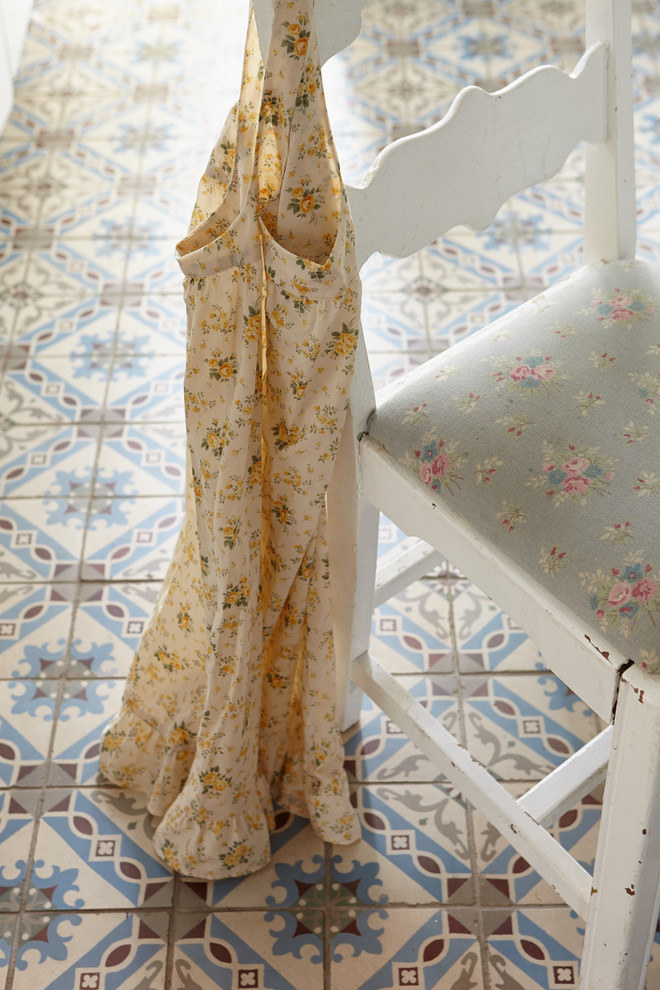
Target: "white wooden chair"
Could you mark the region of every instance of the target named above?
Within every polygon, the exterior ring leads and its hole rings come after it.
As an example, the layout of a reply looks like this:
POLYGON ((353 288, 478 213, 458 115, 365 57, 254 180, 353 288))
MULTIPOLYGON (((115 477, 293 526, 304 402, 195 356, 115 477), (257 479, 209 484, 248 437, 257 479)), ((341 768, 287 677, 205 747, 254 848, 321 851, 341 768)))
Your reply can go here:
MULTIPOLYGON (((660 431, 653 415, 660 401, 660 269, 635 259, 635 217, 629 0, 587 0, 586 53, 570 76, 554 67, 539 67, 495 95, 470 87, 459 95, 441 123, 385 148, 359 188, 348 189, 361 264, 375 251, 403 258, 458 224, 484 230, 510 195, 554 175, 578 141, 587 141, 584 267, 575 275, 405 376, 375 401, 364 348, 360 352, 351 406, 351 428, 346 431, 328 500, 340 703, 345 728, 357 719, 364 690, 586 922, 580 985, 583 990, 642 990, 660 906, 660 597, 658 524, 660 520, 660 431), (549 667, 609 725, 605 731, 517 801, 381 666, 369 650, 373 603, 395 593, 428 570, 434 552, 440 551, 529 633, 549 667), (544 828, 606 778, 604 802, 593 878, 544 828), (378 510, 408 534, 425 539, 375 579, 378 510), (616 523, 628 523, 627 547, 604 537, 616 523), (480 397, 468 415, 460 400, 469 390, 480 397)), ((339 50, 351 34, 344 14, 361 6, 360 0, 316 0, 324 52, 339 50)), ((265 25, 269 0, 257 0, 258 14, 265 25)))

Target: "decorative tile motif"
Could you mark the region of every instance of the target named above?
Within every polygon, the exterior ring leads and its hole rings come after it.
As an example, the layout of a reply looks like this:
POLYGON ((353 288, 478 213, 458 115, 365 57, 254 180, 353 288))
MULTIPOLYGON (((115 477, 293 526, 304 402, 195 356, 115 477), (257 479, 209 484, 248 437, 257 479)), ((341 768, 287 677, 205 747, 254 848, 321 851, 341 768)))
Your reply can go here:
POLYGON ((362 327, 367 347, 376 350, 391 351, 401 349, 418 351, 427 357, 429 353, 429 347, 426 335, 425 321, 423 304, 408 294, 391 292, 366 295, 362 311, 362 327))
MULTIPOLYGON (((554 889, 533 870, 526 861, 485 819, 479 812, 472 810, 472 817, 475 840, 480 904, 491 912, 491 923, 497 928, 508 914, 514 913, 518 905, 559 905, 563 903, 554 889)), ((592 871, 595 846, 600 819, 602 787, 593 794, 586 796, 579 804, 565 812, 548 830, 586 868, 592 871)), ((529 788, 529 783, 507 783, 505 789, 519 799, 529 788)))
POLYGON ((525 985, 557 990, 562 987, 578 987, 579 959, 581 951, 581 923, 566 907, 521 910, 511 914, 508 919, 488 936, 489 960, 491 979, 500 979, 505 987, 507 981, 513 986, 522 979, 525 985))
POLYGON ((165 423, 156 425, 141 424, 134 426, 106 426, 103 432, 102 447, 97 467, 94 491, 95 496, 113 496, 184 494, 186 438, 184 423, 165 423))
POLYGON ((87 494, 91 491, 92 474, 98 439, 99 430, 94 424, 61 428, 40 425, 30 426, 26 425, 8 428, 0 439, 0 490, 4 496, 65 496, 87 494))
MULTIPOLYGON (((9 914, 18 911, 23 894, 28 869, 27 858, 30 847, 39 798, 39 792, 27 788, 19 792, 10 793, 8 790, 0 795, 0 841, 3 851, 3 863, 0 867, 0 927, 0 944, 2 944, 2 936, 6 936, 6 925, 9 914)), ((7 962, 0 959, 0 966, 7 962)))
POLYGON ((45 990, 57 990, 65 986, 78 990, 109 990, 113 987, 131 986, 138 990, 165 990, 165 975, 169 916, 166 912, 138 911, 125 914, 96 912, 83 914, 63 913, 46 913, 42 910, 24 915, 19 931, 19 946, 13 985, 16 990, 32 990, 37 984, 45 990))
POLYGON ((67 679, 61 697, 53 743, 48 779, 49 786, 66 786, 95 783, 99 777, 98 757, 100 736, 102 731, 119 709, 125 682, 90 679, 84 680, 67 679))
POLYGON ((132 658, 154 608, 160 585, 156 583, 141 582, 130 584, 115 582, 100 583, 86 582, 81 587, 72 632, 67 676, 79 678, 94 677, 124 677, 128 675, 132 658))
POLYGON ((489 677, 464 678, 467 745, 474 757, 487 766, 500 780, 538 780, 596 735, 600 727, 598 720, 573 693, 552 674, 537 675, 517 674, 504 679, 489 677))
POLYGON ((79 498, 61 498, 27 499, 0 502, 0 579, 6 582, 69 581, 77 579, 79 562, 87 513, 88 500, 79 498))
MULTIPOLYGON (((118 322, 117 353, 122 354, 148 355, 165 354, 180 355, 185 344, 186 326, 185 311, 180 293, 182 279, 180 267, 176 264, 176 296, 162 295, 137 295, 132 299, 124 301, 119 313, 118 322)), ((129 259, 129 269, 137 260, 142 250, 151 263, 150 268, 127 275, 131 282, 143 284, 145 292, 150 291, 160 279, 166 280, 171 277, 163 242, 151 242, 142 249, 139 242, 132 241, 129 259)))
POLYGON ((128 581, 162 579, 170 561, 183 516, 183 499, 103 497, 93 499, 86 535, 81 573, 85 581, 113 580, 128 581))
POLYGON ((466 581, 460 581, 452 586, 452 603, 458 650, 459 665, 462 672, 469 673, 492 671, 536 671, 544 666, 541 656, 533 643, 509 617, 498 609, 488 597, 475 586, 466 581))
MULTIPOLYGON (((365 698, 359 722, 345 734, 346 769, 351 777, 358 781, 384 782, 405 781, 433 781, 438 779, 438 773, 428 760, 410 741, 390 719, 365 698)), ((411 694, 421 704, 450 731, 457 731, 459 715, 456 700, 456 680, 451 676, 435 675, 426 677, 405 677, 405 683, 411 694)))
POLYGON ((497 291, 487 295, 483 293, 449 291, 442 295, 430 296, 427 302, 427 310, 429 325, 430 343, 434 353, 442 352, 448 347, 515 308, 524 299, 521 290, 512 289, 510 293, 497 291))
MULTIPOLYGON (((442 911, 426 909, 416 910, 396 908, 391 910, 367 911, 353 910, 335 918, 336 923, 331 925, 332 943, 332 985, 352 990, 377 990, 381 988, 436 987, 443 986, 459 990, 463 978, 482 977, 476 937, 458 920, 442 911)), ((473 982, 472 986, 480 986, 480 982, 473 982)))
POLYGON ((471 877, 470 853, 464 803, 450 785, 408 784, 397 783, 387 786, 362 785, 356 788, 353 797, 362 822, 362 841, 356 845, 343 848, 335 845, 331 865, 330 903, 338 908, 350 908, 360 905, 451 903, 454 889, 471 877))
POLYGON ((16 797, 20 804, 20 789, 37 787, 44 783, 46 778, 46 763, 53 726, 53 715, 56 709, 58 694, 58 683, 52 680, 30 681, 0 681, 0 783, 3 787, 15 789, 16 797))
POLYGON ((122 356, 117 357, 112 368, 107 397, 106 416, 110 421, 183 422, 183 393, 182 389, 184 370, 183 356, 153 358, 137 354, 128 364, 122 356))
POLYGON ((324 985, 323 964, 323 914, 320 910, 302 910, 293 913, 274 911, 265 913, 239 911, 223 914, 181 914, 177 920, 177 938, 174 957, 174 972, 181 985, 192 990, 204 990, 209 986, 230 990, 245 988, 252 990, 322 990, 324 985))
POLYGON ((453 651, 450 612, 450 594, 447 584, 442 582, 420 581, 410 586, 404 591, 375 610, 372 629, 377 641, 376 651, 380 663, 393 674, 409 674, 425 671, 436 673, 450 673, 453 669, 453 651))
POLYGON ((14 349, 18 355, 21 351, 24 357, 56 357, 106 353, 112 351, 117 323, 117 315, 114 307, 101 305, 99 299, 82 299, 69 295, 55 297, 40 295, 32 301, 31 306, 21 308, 18 314, 13 336, 14 349))
POLYGON ((152 846, 153 825, 142 801, 135 796, 113 789, 54 789, 49 789, 39 825, 31 883, 35 890, 34 899, 30 906, 33 910, 43 909, 45 896, 53 908, 64 910, 87 908, 99 909, 141 907, 162 908, 171 905, 173 889, 171 874, 153 857, 152 846))
POLYGON ((15 358, 6 374, 0 390, 0 400, 7 413, 15 423, 51 423, 81 421, 96 422, 100 421, 108 374, 108 368, 90 356, 69 357, 57 357, 42 361, 35 358, 15 358))
POLYGON ((39 679, 63 676, 67 668, 67 652, 74 602, 77 592, 77 585, 60 583, 46 584, 33 583, 29 584, 0 584, 0 606, 2 613, 0 624, 0 677, 39 679))
POLYGON ((506 289, 520 288, 521 280, 518 256, 504 237, 504 228, 497 236, 492 233, 473 233, 463 230, 457 230, 420 252, 421 266, 427 296, 453 290, 476 290, 483 292, 486 287, 506 289))

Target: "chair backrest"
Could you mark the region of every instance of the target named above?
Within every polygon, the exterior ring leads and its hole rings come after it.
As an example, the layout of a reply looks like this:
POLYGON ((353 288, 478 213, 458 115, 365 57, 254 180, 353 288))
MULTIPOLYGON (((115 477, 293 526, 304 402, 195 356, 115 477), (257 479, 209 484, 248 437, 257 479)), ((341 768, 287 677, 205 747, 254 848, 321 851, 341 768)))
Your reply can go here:
MULTIPOLYGON (((585 259, 606 261, 635 256, 635 210, 631 75, 630 0, 586 0, 586 51, 572 75, 550 65, 535 68, 504 89, 491 94, 471 85, 460 93, 443 119, 423 132, 394 141, 377 158, 361 186, 347 190, 355 224, 360 264, 376 251, 399 257, 408 256, 459 223, 480 231, 489 225, 508 197, 557 173, 573 147, 584 139, 587 143, 586 187, 585 259)), ((356 35, 363 0, 316 0, 318 37, 325 58, 339 50, 356 35)), ((262 42, 268 36, 273 0, 253 0, 262 42)))

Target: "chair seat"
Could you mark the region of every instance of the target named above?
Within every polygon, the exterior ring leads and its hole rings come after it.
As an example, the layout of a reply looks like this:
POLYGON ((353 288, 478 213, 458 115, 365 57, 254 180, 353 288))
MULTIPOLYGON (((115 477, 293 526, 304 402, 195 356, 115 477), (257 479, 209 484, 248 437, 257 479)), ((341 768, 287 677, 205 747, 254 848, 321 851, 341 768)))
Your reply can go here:
POLYGON ((401 464, 434 501, 442 497, 505 555, 520 565, 581 618, 595 645, 604 652, 609 644, 653 673, 660 672, 660 307, 660 267, 637 261, 591 265, 435 358, 380 395, 379 406, 369 422, 369 434, 401 464))

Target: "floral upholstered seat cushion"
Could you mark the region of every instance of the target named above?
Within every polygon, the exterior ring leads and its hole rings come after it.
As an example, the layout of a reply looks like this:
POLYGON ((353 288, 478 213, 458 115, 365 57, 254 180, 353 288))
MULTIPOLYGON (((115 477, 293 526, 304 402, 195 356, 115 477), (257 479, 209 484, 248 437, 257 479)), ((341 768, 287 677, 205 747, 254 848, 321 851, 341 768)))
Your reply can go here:
POLYGON ((660 670, 660 267, 637 261, 592 265, 430 361, 385 394, 369 425, 369 434, 409 471, 434 500, 441 497, 579 616, 598 644, 609 643, 654 673, 660 670))

